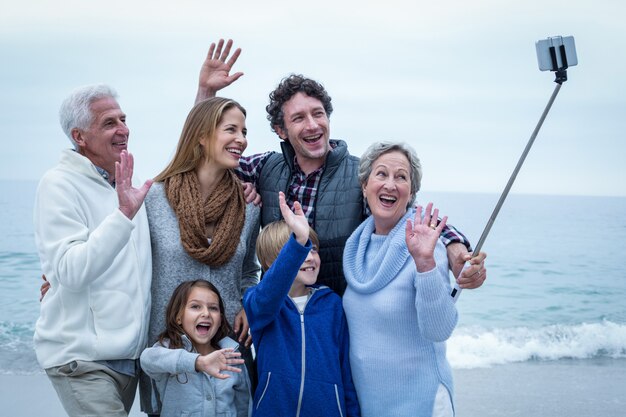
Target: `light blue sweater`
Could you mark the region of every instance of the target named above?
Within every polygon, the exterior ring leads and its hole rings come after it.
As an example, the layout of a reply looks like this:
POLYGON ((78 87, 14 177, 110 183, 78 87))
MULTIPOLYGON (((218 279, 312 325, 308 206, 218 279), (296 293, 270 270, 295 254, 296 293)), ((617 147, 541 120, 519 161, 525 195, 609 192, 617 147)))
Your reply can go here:
POLYGON ((387 236, 375 235, 373 217, 368 218, 353 233, 347 242, 344 252, 344 271, 348 285, 343 301, 351 339, 350 356, 353 377, 363 417, 396 416, 431 416, 436 393, 440 384, 446 387, 453 399, 452 373, 446 358, 446 340, 450 337, 457 323, 458 316, 450 291, 447 256, 445 246, 439 241, 435 249, 436 269, 419 274, 405 244, 405 225, 408 218, 413 218, 415 210, 410 210, 387 236))
MULTIPOLYGON (((226 416, 237 417, 248 417, 251 413, 252 403, 248 376, 245 366, 239 365, 241 373, 222 371, 231 377, 224 379, 215 378, 203 372, 196 371, 195 362, 199 354, 193 348, 191 342, 187 336, 183 335, 184 348, 174 349, 168 349, 169 341, 162 345, 158 342, 152 347, 145 349, 141 355, 141 367, 155 382, 162 404, 160 412, 161 417, 179 416, 212 417, 226 416)), ((220 348, 234 348, 238 343, 227 337, 219 342, 220 348)))

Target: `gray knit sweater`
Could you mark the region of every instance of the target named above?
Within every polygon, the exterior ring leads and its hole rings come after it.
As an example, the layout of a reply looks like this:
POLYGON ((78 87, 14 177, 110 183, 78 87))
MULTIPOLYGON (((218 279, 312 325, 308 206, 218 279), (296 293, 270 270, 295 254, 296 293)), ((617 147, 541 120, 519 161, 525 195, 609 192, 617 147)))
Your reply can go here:
MULTIPOLYGON (((152 303, 148 339, 150 347, 164 329, 165 310, 173 291, 181 282, 196 279, 206 279, 217 287, 224 302, 228 321, 232 327, 236 314, 242 309, 241 298, 246 289, 258 283, 258 274, 260 270, 255 253, 255 245, 259 230, 259 208, 251 204, 246 205, 245 220, 238 246, 234 255, 228 263, 216 268, 201 263, 189 256, 181 245, 178 220, 166 197, 163 183, 154 183, 145 200, 151 237, 153 265, 152 282, 152 303)), ((143 399, 149 389, 142 379, 142 410, 146 411, 147 404, 143 399)))

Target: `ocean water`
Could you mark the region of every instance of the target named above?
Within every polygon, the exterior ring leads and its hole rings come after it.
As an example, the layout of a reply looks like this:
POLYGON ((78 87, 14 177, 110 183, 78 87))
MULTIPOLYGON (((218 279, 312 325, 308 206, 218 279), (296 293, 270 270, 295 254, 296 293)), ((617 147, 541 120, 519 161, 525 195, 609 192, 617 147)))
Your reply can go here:
MULTIPOLYGON (((508 197, 483 247, 487 254, 488 279, 481 289, 463 291, 457 304, 461 320, 448 344, 448 357, 454 369, 484 368, 499 364, 567 360, 582 361, 603 358, 626 359, 626 249, 626 198, 518 195, 513 194, 508 197)), ((39 290, 41 275, 32 232, 32 211, 36 181, 0 181, 0 315, 0 374, 34 374, 42 372, 33 353, 32 336, 39 311, 39 290)), ((418 202, 433 201, 449 219, 449 223, 459 228, 473 242, 477 241, 498 199, 498 194, 419 193, 418 202)))

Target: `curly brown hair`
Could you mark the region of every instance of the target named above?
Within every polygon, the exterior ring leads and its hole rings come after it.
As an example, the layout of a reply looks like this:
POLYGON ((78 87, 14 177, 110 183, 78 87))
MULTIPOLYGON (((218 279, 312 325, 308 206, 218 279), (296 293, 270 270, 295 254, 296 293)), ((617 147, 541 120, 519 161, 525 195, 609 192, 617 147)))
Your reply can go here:
POLYGON ((329 118, 333 110, 330 97, 322 84, 298 74, 292 74, 287 77, 283 78, 275 90, 269 94, 270 103, 266 106, 267 118, 271 125, 272 130, 276 132, 276 127, 284 130, 285 126, 284 121, 283 105, 296 94, 301 92, 311 97, 318 99, 322 104, 329 118))
POLYGON ((225 316, 225 307, 221 296, 217 288, 211 282, 201 279, 182 282, 174 291, 169 301, 165 314, 166 329, 160 334, 158 339, 161 344, 165 346, 165 340, 169 340, 169 349, 176 349, 183 348, 182 336, 184 332, 181 324, 178 324, 178 317, 182 316, 184 310, 189 296, 194 287, 205 288, 213 292, 217 295, 219 302, 219 307, 222 320, 219 329, 211 341, 211 345, 214 349, 220 350, 219 341, 231 333, 231 328, 225 316))

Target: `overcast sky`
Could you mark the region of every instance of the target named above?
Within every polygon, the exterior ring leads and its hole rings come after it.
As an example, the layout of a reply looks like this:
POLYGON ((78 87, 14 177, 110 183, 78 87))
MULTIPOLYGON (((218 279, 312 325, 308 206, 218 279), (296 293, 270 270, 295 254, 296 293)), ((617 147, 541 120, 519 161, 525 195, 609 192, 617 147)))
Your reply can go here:
POLYGON ((386 139, 407 141, 416 148, 424 167, 423 190, 433 191, 501 192, 556 85, 552 73, 538 71, 534 41, 556 35, 574 35, 580 64, 568 70, 569 80, 564 84, 511 193, 610 195, 626 196, 626 81, 622 75, 626 70, 626 3, 620 0, 574 1, 546 0, 505 1, 337 1, 298 2, 292 1, 213 1, 110 1, 104 2, 28 0, 3 4, 0 18, 0 123, 3 129, 0 179, 36 179, 57 162, 60 150, 70 146, 58 123, 58 107, 65 96, 76 86, 104 82, 116 88, 131 131, 129 147, 136 157, 137 180, 154 176, 168 163, 195 95, 198 71, 212 40, 231 38, 244 50, 235 68, 246 75, 221 94, 238 100, 248 111, 248 154, 279 149, 279 138, 272 132, 264 116, 268 93, 289 73, 301 73, 321 81, 332 96, 331 137, 347 140, 351 153, 360 156, 370 142, 386 139))

